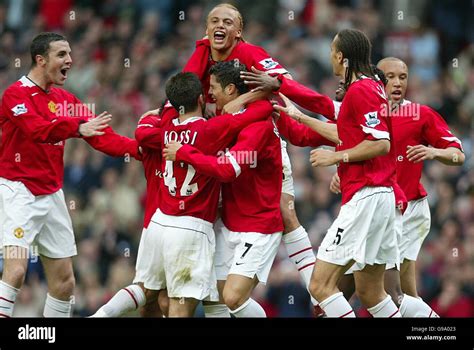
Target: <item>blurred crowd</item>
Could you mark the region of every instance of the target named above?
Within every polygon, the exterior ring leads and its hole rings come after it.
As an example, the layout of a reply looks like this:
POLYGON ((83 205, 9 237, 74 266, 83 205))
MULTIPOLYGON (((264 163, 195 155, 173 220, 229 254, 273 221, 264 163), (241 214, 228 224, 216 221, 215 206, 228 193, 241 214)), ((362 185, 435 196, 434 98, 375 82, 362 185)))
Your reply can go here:
MULTIPOLYGON (((292 74, 295 80, 332 97, 338 82, 332 74, 329 58, 330 43, 337 30, 348 27, 362 29, 372 40, 374 63, 386 55, 405 59, 410 69, 408 99, 432 107, 442 114, 455 134, 462 140, 466 156, 464 167, 448 167, 433 161, 425 163, 423 182, 428 192, 432 215, 431 231, 420 254, 418 264, 418 285, 420 294, 441 317, 474 317, 474 162, 472 156, 474 133, 474 10, 471 0, 448 1, 302 0, 231 1, 244 15, 244 39, 263 47, 292 74)), ((28 71, 30 65, 29 44, 34 36, 43 31, 57 31, 66 36, 71 44, 73 64, 65 87, 85 102, 94 104, 96 113, 106 110, 113 115, 112 126, 118 133, 132 137, 141 114, 160 105, 164 98, 164 84, 170 75, 181 70, 194 48, 194 42, 204 36, 206 14, 217 1, 155 0, 0 0, 0 92, 28 71)), ((74 308, 76 316, 87 316, 93 313, 119 289, 132 281, 138 244, 141 232, 145 199, 145 180, 140 162, 131 159, 111 158, 91 149, 85 142, 75 139, 66 143, 64 188, 77 239, 78 255, 74 260, 77 283, 74 308)), ((310 150, 289 146, 295 184, 297 213, 316 249, 339 210, 340 197, 329 193, 329 182, 336 168, 312 168, 308 162, 310 150)), ((268 283, 257 288, 254 297, 263 304, 270 317, 303 317, 311 315, 310 299, 295 268, 281 247, 268 283)), ((15 316, 41 315, 46 291, 44 276, 39 263, 31 258, 27 280, 17 300, 15 316)), ((359 315, 364 316, 365 312, 359 308, 359 315)))

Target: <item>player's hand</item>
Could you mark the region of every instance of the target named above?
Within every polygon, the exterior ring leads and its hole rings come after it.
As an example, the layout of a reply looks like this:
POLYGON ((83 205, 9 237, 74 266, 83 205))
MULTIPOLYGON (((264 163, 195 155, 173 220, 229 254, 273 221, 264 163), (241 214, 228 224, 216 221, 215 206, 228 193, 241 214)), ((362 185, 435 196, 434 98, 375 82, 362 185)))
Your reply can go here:
POLYGON ((80 124, 78 131, 80 135, 84 137, 99 136, 104 134, 102 130, 106 128, 111 120, 111 115, 106 110, 104 112, 92 119, 85 123, 80 124))
POLYGON ((435 158, 436 156, 436 149, 422 145, 418 145, 414 146, 407 146, 407 156, 408 160, 414 163, 418 163, 425 160, 431 160, 435 158))
POLYGON ((159 115, 160 113, 160 108, 156 109, 150 110, 146 112, 140 117, 139 122, 144 118, 150 115, 159 115))
POLYGON ((302 117, 303 117, 303 113, 297 109, 295 105, 284 95, 280 92, 279 94, 285 104, 285 106, 281 106, 277 104, 273 105, 274 111, 275 109, 278 113, 279 112, 283 111, 284 112, 292 118, 299 122, 300 122, 302 117))
POLYGON ((331 192, 337 194, 341 193, 340 186, 340 179, 338 173, 336 172, 332 178, 331 181, 329 188, 331 192))
POLYGON ((324 167, 333 165, 337 163, 338 161, 336 157, 335 156, 335 152, 329 150, 323 149, 315 149, 310 152, 310 161, 313 167, 324 167))
POLYGON ((245 106, 236 99, 227 103, 223 108, 221 114, 232 114, 240 112, 244 107, 245 106))
POLYGON ((182 146, 182 144, 178 142, 172 141, 167 144, 163 151, 163 157, 167 160, 175 161, 176 159, 176 155, 178 151, 182 146))
POLYGON ((209 119, 216 116, 216 104, 214 103, 206 103, 205 111, 204 114, 206 119, 209 119))
POLYGON ((241 79, 243 79, 245 84, 250 85, 255 87, 250 90, 253 92, 262 91, 267 92, 271 92, 275 91, 279 89, 281 84, 277 77, 273 77, 266 73, 262 71, 258 70, 252 66, 250 72, 241 71, 240 75, 241 79))

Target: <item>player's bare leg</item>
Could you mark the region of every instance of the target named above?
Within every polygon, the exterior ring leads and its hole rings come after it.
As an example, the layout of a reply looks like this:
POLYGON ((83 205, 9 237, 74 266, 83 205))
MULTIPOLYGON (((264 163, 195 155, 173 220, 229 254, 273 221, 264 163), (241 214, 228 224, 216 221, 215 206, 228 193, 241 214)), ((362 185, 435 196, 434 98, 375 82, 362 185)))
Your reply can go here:
POLYGON ((352 265, 352 262, 345 266, 336 265, 322 260, 318 260, 315 265, 310 284, 310 291, 312 296, 319 301, 320 306, 328 317, 344 318, 355 317, 354 312, 348 301, 344 298, 343 293, 338 289, 337 285, 339 280, 347 269, 352 265))
POLYGON ((411 296, 418 298, 418 295, 416 285, 416 262, 411 260, 405 259, 401 265, 400 277, 401 283, 401 288, 404 293, 411 296))
POLYGON ((219 302, 203 302, 204 310, 206 318, 229 318, 231 317, 229 309, 225 303, 223 296, 223 293, 226 281, 224 280, 217 280, 217 287, 219 295, 219 302))
MULTIPOLYGON (((287 193, 282 193, 281 195, 280 208, 284 225, 284 230, 282 240, 284 243, 290 259, 295 265, 303 280, 308 291, 314 264, 316 260, 308 235, 306 231, 299 221, 295 209, 294 196, 287 193)), ((316 317, 321 317, 323 313, 315 299, 311 296, 311 301, 315 308, 314 313, 316 317)))
POLYGON ((199 302, 199 300, 192 298, 174 298, 172 296, 169 300, 169 317, 193 317, 196 308, 199 302))
POLYGON ((344 274, 339 280, 337 285, 338 289, 342 292, 345 299, 349 301, 351 299, 355 292, 355 286, 354 275, 352 274, 344 274))
POLYGON ((24 281, 27 269, 28 261, 28 249, 17 246, 5 246, 3 248, 4 262, 2 280, 0 283, 0 317, 12 317, 15 301, 18 293, 24 281))
POLYGON ((160 290, 158 298, 158 303, 160 308, 164 318, 169 316, 169 299, 166 288, 162 290, 160 290))
POLYGON ((251 298, 251 294, 258 282, 256 275, 253 279, 245 276, 234 274, 229 274, 223 291, 223 295, 225 303, 235 317, 266 317, 266 314, 264 310, 256 301, 251 298))
POLYGON ((398 308, 389 295, 385 291, 384 282, 385 264, 375 264, 373 265, 367 265, 360 271, 355 271, 354 276, 356 288, 356 293, 361 301, 373 317, 385 317, 390 318, 397 317, 401 317, 401 315, 398 308))
POLYGON ((145 303, 140 309, 140 315, 147 318, 154 317, 160 318, 163 317, 163 314, 160 307, 159 302, 159 297, 160 291, 158 290, 153 290, 145 289, 145 299, 146 299, 145 303))
POLYGON ((61 258, 57 259, 41 256, 41 258, 45 273, 48 285, 48 292, 43 313, 44 317, 71 317, 72 305, 73 301, 71 299, 74 292, 75 284, 72 262, 72 258, 61 258))

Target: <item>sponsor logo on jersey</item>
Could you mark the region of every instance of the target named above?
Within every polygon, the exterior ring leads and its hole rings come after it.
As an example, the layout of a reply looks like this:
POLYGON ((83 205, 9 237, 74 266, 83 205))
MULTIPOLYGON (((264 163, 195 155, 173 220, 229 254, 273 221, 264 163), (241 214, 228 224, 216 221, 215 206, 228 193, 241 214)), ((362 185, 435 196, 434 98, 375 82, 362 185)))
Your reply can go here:
POLYGON ((19 116, 19 115, 27 113, 28 111, 24 103, 23 104, 19 104, 14 107, 11 109, 13 113, 14 116, 19 116))
POLYGON ((14 236, 19 239, 23 238, 24 234, 24 230, 20 227, 19 227, 14 230, 14 236))
POLYGON ((373 128, 378 125, 380 124, 380 120, 378 118, 377 111, 373 112, 370 112, 364 115, 364 116, 366 119, 366 125, 369 127, 373 128))
POLYGON ((48 109, 51 111, 49 112, 56 113, 57 109, 56 108, 56 104, 52 101, 51 100, 48 104, 48 109))
POLYGON ((263 60, 262 60, 259 62, 265 70, 268 70, 276 67, 279 63, 275 61, 271 58, 267 58, 263 60))

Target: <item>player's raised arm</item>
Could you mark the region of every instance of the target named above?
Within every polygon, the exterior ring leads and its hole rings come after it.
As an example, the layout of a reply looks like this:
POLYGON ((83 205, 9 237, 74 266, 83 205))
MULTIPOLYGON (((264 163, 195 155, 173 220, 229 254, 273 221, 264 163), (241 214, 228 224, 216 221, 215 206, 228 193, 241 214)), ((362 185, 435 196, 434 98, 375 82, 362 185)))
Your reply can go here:
POLYGON ((161 119, 159 113, 159 109, 146 112, 140 119, 135 132, 135 138, 140 146, 156 150, 161 150, 162 146, 161 119))
POLYGON ((284 100, 285 106, 281 106, 277 104, 274 105, 274 109, 278 112, 282 112, 289 116, 298 122, 303 124, 310 128, 323 137, 327 139, 336 144, 339 144, 340 142, 338 135, 337 128, 335 124, 327 123, 321 121, 315 118, 310 117, 299 110, 296 107, 286 96, 280 93, 280 97, 284 100))
POLYGON ((284 137, 292 144, 296 146, 303 147, 318 147, 324 145, 335 146, 335 143, 325 138, 315 131, 309 127, 303 124, 297 122, 291 118, 284 112, 280 112, 280 116, 277 120, 277 125, 279 133, 284 137))
POLYGON ((50 121, 37 113, 26 94, 22 94, 21 91, 10 88, 5 91, 2 101, 2 113, 28 137, 30 137, 34 142, 43 143, 54 143, 65 140, 69 138, 80 137, 79 130, 80 124, 85 122, 86 118, 72 118, 59 116, 50 121))

